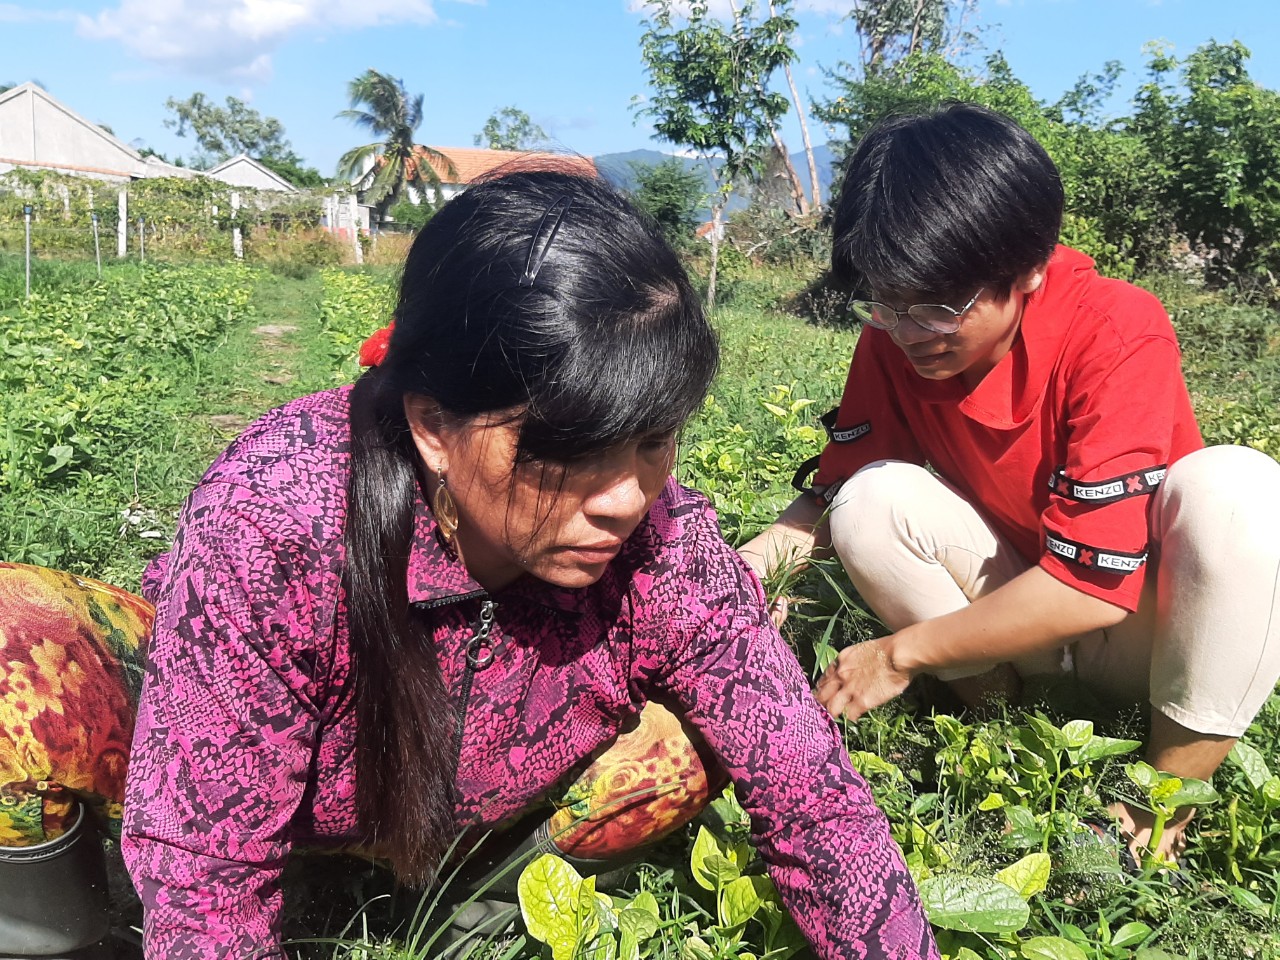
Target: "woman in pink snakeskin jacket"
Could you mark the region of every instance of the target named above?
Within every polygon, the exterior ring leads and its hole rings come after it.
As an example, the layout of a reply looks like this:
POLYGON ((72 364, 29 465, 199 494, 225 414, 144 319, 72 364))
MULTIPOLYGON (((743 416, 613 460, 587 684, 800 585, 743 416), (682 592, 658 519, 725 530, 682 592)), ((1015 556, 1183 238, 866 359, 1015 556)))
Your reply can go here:
POLYGON ((628 725, 651 697, 671 703, 700 734, 737 787, 758 847, 793 915, 821 957, 934 957, 937 949, 901 856, 838 734, 767 615, 760 583, 722 538, 708 503, 670 479, 676 433, 697 408, 716 369, 716 343, 676 257, 646 222, 603 181, 527 170, 476 185, 441 209, 411 247, 386 355, 352 387, 311 395, 265 415, 219 457, 187 502, 173 550, 149 569, 143 590, 159 607, 129 771, 123 850, 146 908, 145 939, 149 959, 279 957, 280 871, 292 846, 372 845, 407 883, 426 885, 459 831, 500 824, 554 794, 555 786, 628 725))

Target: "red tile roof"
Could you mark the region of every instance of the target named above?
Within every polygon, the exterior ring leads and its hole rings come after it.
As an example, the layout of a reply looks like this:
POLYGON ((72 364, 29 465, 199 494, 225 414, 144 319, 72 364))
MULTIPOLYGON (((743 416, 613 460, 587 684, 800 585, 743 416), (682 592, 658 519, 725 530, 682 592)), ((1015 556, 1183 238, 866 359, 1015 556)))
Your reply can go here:
POLYGON ((507 151, 476 148, 450 147, 432 147, 437 151, 445 155, 453 165, 456 176, 449 173, 445 166, 434 158, 427 159, 443 183, 469 184, 509 166, 513 170, 544 169, 554 169, 583 176, 596 176, 598 172, 593 161, 589 158, 576 155, 534 151, 507 151))

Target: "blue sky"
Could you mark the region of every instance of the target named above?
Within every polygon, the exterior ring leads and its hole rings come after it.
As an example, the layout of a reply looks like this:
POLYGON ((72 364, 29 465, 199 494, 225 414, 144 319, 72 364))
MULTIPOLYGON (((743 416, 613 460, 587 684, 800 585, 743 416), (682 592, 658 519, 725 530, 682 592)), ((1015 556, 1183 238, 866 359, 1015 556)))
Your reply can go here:
MULTIPOLYGON (((638 44, 642 26, 633 0, 0 0, 0 83, 38 79, 58 98, 127 141, 140 141, 170 156, 193 149, 163 127, 165 98, 201 91, 217 99, 236 94, 282 122, 294 147, 308 162, 331 174, 338 155, 362 140, 359 130, 333 116, 345 106, 345 83, 370 66, 403 79, 410 91, 426 93, 426 117, 418 139, 433 145, 469 146, 491 112, 505 104, 523 108, 565 148, 589 155, 662 145, 651 140, 648 125, 634 122, 630 101, 647 90, 638 44)), ((1014 71, 1042 98, 1054 99, 1080 75, 1116 58, 1127 66, 1127 90, 1139 80, 1144 42, 1164 38, 1182 55, 1208 39, 1243 40, 1253 53, 1249 68, 1258 82, 1280 88, 1280 15, 1269 0, 980 0, 971 24, 979 28, 986 50, 1003 49, 1014 71)), ((824 94, 822 68, 857 57, 857 39, 840 19, 853 0, 795 0, 800 13, 798 83, 810 97, 824 94)), ((793 117, 783 129, 792 150, 801 145, 793 117)))

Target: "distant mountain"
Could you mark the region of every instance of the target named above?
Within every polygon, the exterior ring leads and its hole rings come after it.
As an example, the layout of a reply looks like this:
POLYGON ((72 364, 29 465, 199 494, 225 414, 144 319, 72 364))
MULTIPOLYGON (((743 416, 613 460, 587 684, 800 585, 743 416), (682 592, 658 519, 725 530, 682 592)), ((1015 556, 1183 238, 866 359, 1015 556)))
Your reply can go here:
MULTIPOLYGON (((687 170, 697 171, 703 175, 708 194, 714 190, 713 180, 705 162, 695 158, 679 157, 650 149, 639 149, 630 151, 599 155, 593 158, 597 168, 606 179, 623 190, 631 191, 637 186, 634 165, 654 166, 674 157, 682 162, 687 170)), ((826 143, 814 147, 815 162, 824 199, 829 196, 834 172, 835 155, 826 143)), ((802 150, 791 154, 791 160, 806 190, 810 190, 810 180, 807 160, 802 150)), ((742 197, 734 194, 728 206, 730 211, 742 208, 748 202, 742 197)), ((704 210, 703 214, 709 219, 710 211, 704 210)))

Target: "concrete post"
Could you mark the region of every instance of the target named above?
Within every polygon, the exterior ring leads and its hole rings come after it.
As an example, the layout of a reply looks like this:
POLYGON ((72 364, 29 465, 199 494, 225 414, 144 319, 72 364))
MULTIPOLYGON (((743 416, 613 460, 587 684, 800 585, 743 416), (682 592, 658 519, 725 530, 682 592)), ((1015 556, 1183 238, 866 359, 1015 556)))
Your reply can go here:
POLYGON ((117 254, 118 259, 124 259, 127 255, 128 235, 128 208, 127 191, 126 187, 121 187, 118 196, 117 254))
POLYGON ((360 221, 358 199, 354 193, 349 196, 349 205, 355 263, 359 265, 364 263, 362 247, 360 241, 360 221))
POLYGON ((244 255, 243 246, 243 239, 238 219, 238 215, 240 208, 240 194, 236 191, 232 191, 230 197, 232 216, 234 224, 232 232, 233 251, 237 260, 242 260, 244 255))

